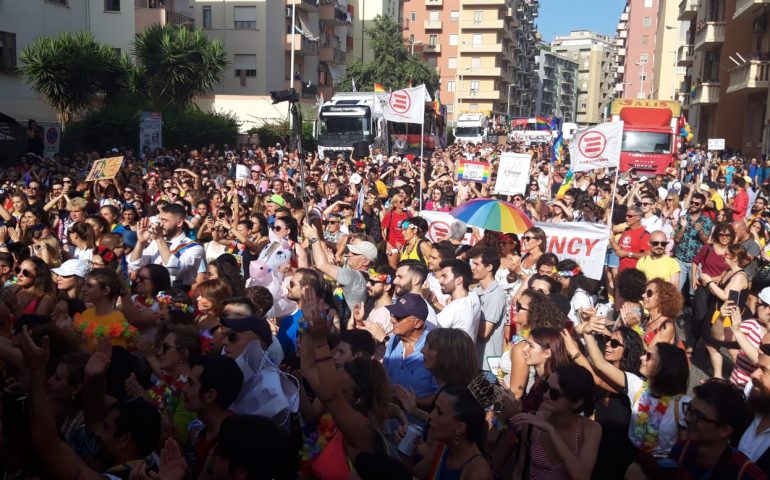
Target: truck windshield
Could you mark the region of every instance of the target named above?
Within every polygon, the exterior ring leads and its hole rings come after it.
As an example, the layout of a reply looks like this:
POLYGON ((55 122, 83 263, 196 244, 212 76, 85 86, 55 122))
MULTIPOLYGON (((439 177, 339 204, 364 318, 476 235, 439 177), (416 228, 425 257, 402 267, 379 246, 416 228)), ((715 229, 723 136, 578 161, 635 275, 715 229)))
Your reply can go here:
POLYGON ((482 127, 459 127, 459 126, 455 128, 454 133, 455 137, 477 137, 483 135, 483 131, 482 127))
POLYGON ((367 136, 371 134, 371 123, 369 115, 340 115, 338 112, 333 115, 329 115, 322 113, 320 120, 320 124, 319 135, 326 135, 355 136, 367 136))
POLYGON ((646 153, 667 154, 671 154, 671 133, 655 132, 623 131, 622 151, 627 152, 646 153))

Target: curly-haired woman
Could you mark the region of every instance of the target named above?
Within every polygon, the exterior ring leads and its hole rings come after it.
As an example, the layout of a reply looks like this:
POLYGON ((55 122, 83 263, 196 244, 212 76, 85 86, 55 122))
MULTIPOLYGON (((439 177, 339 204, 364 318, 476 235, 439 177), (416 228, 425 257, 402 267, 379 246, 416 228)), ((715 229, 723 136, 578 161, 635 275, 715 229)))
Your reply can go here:
MULTIPOLYGON (((649 317, 641 324, 645 332, 643 339, 648 348, 658 343, 664 343, 673 344, 677 343, 676 332, 674 322, 678 315, 682 312, 683 304, 683 297, 676 287, 669 282, 662 279, 656 278, 647 283, 645 294, 642 300, 642 304, 649 313, 649 317)), ((623 317, 628 326, 634 326, 640 323, 641 318, 630 314, 623 317)))

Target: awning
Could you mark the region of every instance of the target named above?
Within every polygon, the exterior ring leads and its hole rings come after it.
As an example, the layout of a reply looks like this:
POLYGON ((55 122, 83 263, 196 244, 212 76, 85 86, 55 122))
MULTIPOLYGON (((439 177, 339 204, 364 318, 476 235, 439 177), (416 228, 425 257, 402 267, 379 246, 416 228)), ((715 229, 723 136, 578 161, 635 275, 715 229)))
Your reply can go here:
POLYGON ((300 10, 296 10, 297 20, 300 22, 296 26, 297 32, 301 34, 311 41, 318 41, 320 37, 319 32, 313 28, 318 25, 318 22, 314 25, 309 19, 307 12, 300 10))

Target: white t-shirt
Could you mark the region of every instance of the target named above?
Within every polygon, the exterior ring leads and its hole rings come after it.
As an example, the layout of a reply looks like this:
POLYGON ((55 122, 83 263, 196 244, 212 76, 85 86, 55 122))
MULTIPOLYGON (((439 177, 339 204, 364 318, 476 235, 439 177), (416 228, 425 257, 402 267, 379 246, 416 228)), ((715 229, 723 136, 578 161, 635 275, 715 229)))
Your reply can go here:
POLYGON ((456 300, 451 301, 437 316, 438 326, 444 328, 458 328, 464 330, 471 338, 475 345, 477 338, 479 325, 481 316, 480 299, 475 293, 471 292, 466 296, 456 300))
POLYGON ((653 215, 649 217, 642 217, 640 222, 645 228, 647 232, 651 233, 655 231, 663 229, 663 223, 657 215, 653 215))
MULTIPOLYGON (((689 402, 690 396, 679 396, 678 399, 671 398, 658 428, 657 443, 650 453, 656 457, 666 457, 673 446, 677 441, 678 428, 676 424, 677 416, 679 425, 685 429, 686 425, 684 418, 683 403, 689 402), (675 407, 680 411, 675 416, 675 407)), ((629 438, 636 448, 640 448, 643 442, 634 433, 637 421, 641 413, 639 409, 640 404, 648 405, 651 412, 656 410, 659 403, 659 399, 651 395, 648 389, 641 391, 644 386, 644 379, 625 371, 627 395, 632 406, 631 419, 629 426, 629 438)))
POLYGON ((756 462, 770 447, 770 429, 757 433, 758 426, 762 419, 762 415, 756 415, 753 421, 745 431, 740 441, 738 449, 748 457, 751 461, 756 462))
POLYGON ((390 319, 391 315, 387 308, 383 307, 375 307, 369 314, 366 320, 367 323, 371 322, 380 326, 384 331, 386 335, 390 335, 393 329, 392 323, 390 319))
POLYGON ((451 296, 442 293, 441 286, 438 280, 433 272, 430 272, 428 275, 424 285, 428 287, 434 294, 436 298, 437 302, 444 306, 451 301, 451 296))
POLYGON ((591 296, 583 290, 578 288, 575 291, 570 301, 570 310, 568 314, 568 319, 572 321, 574 326, 582 323, 578 310, 581 308, 591 308, 594 306, 594 302, 591 296))

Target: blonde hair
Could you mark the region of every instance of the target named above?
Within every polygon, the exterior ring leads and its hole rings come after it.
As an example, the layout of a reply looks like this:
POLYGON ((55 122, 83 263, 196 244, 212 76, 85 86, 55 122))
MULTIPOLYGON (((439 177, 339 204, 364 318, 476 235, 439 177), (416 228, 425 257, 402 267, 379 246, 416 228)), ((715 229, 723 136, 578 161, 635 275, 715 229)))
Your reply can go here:
POLYGON ((76 197, 71 199, 70 199, 66 206, 66 210, 76 209, 85 210, 87 204, 87 200, 82 197, 76 197))

